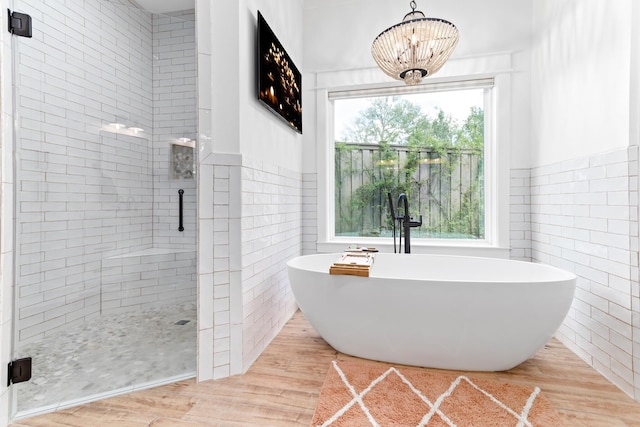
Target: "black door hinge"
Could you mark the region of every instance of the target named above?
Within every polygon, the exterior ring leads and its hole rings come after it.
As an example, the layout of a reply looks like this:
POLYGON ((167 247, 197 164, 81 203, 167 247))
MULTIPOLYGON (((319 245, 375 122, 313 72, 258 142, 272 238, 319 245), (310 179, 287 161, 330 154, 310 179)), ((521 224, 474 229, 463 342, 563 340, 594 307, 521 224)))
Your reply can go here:
POLYGON ((13 361, 8 364, 8 376, 7 387, 12 384, 29 381, 31 379, 32 365, 32 358, 30 357, 18 359, 13 361))
POLYGON ((16 12, 12 12, 8 8, 8 28, 9 32, 15 35, 25 37, 32 38, 32 19, 30 15, 22 13, 16 12))

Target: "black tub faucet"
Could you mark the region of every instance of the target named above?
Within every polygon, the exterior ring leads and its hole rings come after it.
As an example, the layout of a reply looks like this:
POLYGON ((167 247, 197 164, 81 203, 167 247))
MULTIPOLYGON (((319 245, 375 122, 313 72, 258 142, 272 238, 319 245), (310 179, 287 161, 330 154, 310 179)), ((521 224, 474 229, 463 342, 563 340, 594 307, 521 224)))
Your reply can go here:
POLYGON ((422 215, 420 215, 419 220, 415 221, 410 217, 409 210, 409 204, 408 199, 405 193, 401 193, 398 198, 397 205, 397 216, 394 210, 391 193, 388 193, 389 203, 391 215, 394 222, 393 226, 394 234, 393 232, 394 246, 394 253, 396 252, 395 235, 395 225, 397 220, 400 224, 399 246, 398 251, 402 246, 402 235, 404 231, 404 253, 410 253, 410 228, 419 227, 422 225, 422 215), (403 215, 400 215, 401 206, 403 209, 403 215))

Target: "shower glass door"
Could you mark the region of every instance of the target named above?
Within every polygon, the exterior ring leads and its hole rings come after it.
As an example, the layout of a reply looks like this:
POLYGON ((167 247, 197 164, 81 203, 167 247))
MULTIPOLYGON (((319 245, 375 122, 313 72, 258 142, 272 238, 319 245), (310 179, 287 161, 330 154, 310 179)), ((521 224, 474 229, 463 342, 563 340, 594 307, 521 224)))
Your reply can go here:
POLYGON ((87 0, 80 2, 32 0, 14 0, 14 10, 33 16, 33 38, 14 38, 15 144, 16 265, 14 358, 32 357, 32 380, 13 385, 13 415, 25 416, 194 376, 196 363, 196 188, 195 184, 196 88, 195 11, 191 9, 162 15, 140 9, 135 2, 127 0, 87 0))

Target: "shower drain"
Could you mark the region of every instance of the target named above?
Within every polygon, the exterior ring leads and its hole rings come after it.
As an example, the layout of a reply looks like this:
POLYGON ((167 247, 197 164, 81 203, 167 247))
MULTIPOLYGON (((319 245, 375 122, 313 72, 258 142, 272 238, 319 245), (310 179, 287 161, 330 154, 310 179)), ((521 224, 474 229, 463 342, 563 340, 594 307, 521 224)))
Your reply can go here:
POLYGON ((190 322, 190 320, 180 320, 176 322, 175 321, 175 325, 184 325, 190 322))

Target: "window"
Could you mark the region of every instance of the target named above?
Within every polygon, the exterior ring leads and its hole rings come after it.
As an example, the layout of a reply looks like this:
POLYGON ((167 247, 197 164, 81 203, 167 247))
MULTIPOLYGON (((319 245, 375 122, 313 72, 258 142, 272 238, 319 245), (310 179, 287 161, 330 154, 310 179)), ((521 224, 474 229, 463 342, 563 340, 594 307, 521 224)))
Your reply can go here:
POLYGON ((492 80, 425 85, 411 87, 337 92, 330 93, 334 115, 334 237, 391 237, 394 226, 389 207, 389 192, 395 205, 400 192, 408 196, 410 215, 417 220, 422 214, 422 226, 412 229, 412 239, 444 239, 485 240, 487 236, 487 203, 491 197, 487 193, 486 170, 492 143, 490 135, 491 103, 492 80))

